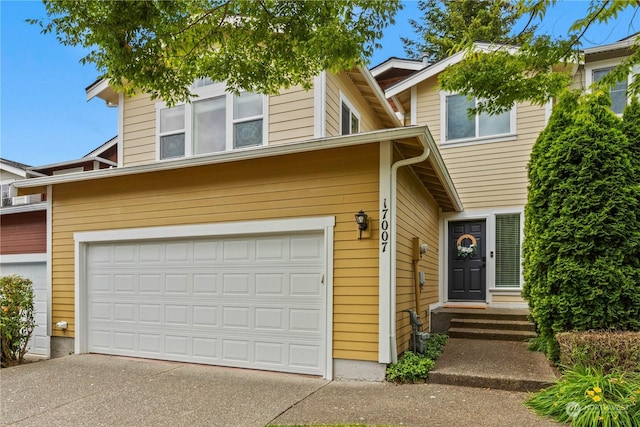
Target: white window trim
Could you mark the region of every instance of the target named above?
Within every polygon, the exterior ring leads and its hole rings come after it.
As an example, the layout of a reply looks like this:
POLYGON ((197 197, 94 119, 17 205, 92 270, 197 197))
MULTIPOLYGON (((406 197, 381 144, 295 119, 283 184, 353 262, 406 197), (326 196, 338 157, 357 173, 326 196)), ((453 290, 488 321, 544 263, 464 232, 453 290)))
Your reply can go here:
MULTIPOLYGON (((447 112, 446 97, 459 94, 447 91, 440 91, 440 135, 441 142, 440 144, 442 148, 462 146, 505 141, 514 140, 517 138, 517 105, 513 106, 510 111, 510 132, 502 134, 492 135, 480 137, 464 138, 457 139, 452 141, 448 141, 446 133, 447 127, 447 112)), ((478 132, 479 123, 476 119, 476 135, 478 132)))
POLYGON ((495 253, 496 251, 496 215, 509 214, 520 214, 520 233, 521 261, 523 260, 522 247, 524 236, 524 207, 508 207, 506 208, 470 211, 458 213, 443 214, 441 233, 443 237, 440 241, 440 263, 443 267, 440 276, 440 301, 444 303, 448 302, 448 273, 449 263, 447 247, 449 223, 463 221, 485 220, 486 244, 486 267, 485 271, 486 277, 486 292, 485 299, 487 303, 492 304, 492 295, 507 295, 520 294, 523 288, 524 280, 522 262, 520 264, 520 280, 519 287, 508 288, 495 286, 496 263, 495 253), (490 256, 492 251, 495 256, 490 256))
POLYGON ((185 105, 185 122, 184 126, 185 142, 185 153, 183 157, 176 157, 164 159, 161 158, 161 151, 160 136, 182 133, 177 131, 166 132, 161 135, 160 128, 160 110, 167 108, 166 102, 158 102, 155 104, 156 114, 156 130, 155 134, 156 156, 156 161, 170 161, 190 157, 215 155, 223 152, 254 149, 254 148, 268 145, 268 131, 269 97, 262 94, 262 115, 238 119, 233 119, 233 104, 234 94, 227 92, 225 83, 218 82, 213 84, 197 88, 192 88, 191 91, 196 96, 189 102, 177 103, 175 106, 185 105), (225 96, 225 120, 226 124, 225 147, 225 151, 196 154, 193 153, 193 103, 222 96, 225 96), (262 145, 238 148, 234 148, 233 134, 234 124, 237 123, 254 120, 260 117, 262 118, 262 126, 263 136, 262 145))
MULTIPOLYGON (((344 94, 342 91, 339 91, 340 104, 339 105, 339 123, 338 127, 340 131, 339 135, 343 135, 342 130, 342 106, 343 102, 350 110, 350 113, 355 116, 358 120, 358 130, 357 134, 361 132, 362 126, 361 116, 359 112, 344 94)), ((352 134, 354 133, 349 133, 352 134)))
MULTIPOLYGON (((592 93, 592 86, 594 82, 593 77, 593 72, 598 70, 610 68, 618 66, 622 60, 626 58, 626 57, 622 58, 616 58, 610 59, 591 62, 585 65, 585 80, 586 88, 585 93, 592 93)), ((633 83, 634 79, 634 75, 639 71, 637 66, 634 66, 627 78, 627 105, 629 101, 629 94, 628 90, 629 86, 633 83)), ((622 114, 616 114, 620 116, 622 114)))

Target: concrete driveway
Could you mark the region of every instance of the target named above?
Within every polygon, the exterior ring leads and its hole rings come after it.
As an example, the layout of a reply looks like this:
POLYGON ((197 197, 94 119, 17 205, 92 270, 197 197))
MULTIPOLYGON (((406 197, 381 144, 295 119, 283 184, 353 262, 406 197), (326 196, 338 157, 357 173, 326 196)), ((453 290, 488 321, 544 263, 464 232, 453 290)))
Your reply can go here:
POLYGON ((34 426, 264 426, 270 423, 286 425, 296 424, 351 423, 374 425, 433 426, 552 426, 556 424, 538 418, 520 404, 527 394, 504 391, 429 384, 395 386, 387 383, 337 381, 331 382, 314 377, 108 356, 85 354, 31 363, 0 371, 1 425, 34 426))

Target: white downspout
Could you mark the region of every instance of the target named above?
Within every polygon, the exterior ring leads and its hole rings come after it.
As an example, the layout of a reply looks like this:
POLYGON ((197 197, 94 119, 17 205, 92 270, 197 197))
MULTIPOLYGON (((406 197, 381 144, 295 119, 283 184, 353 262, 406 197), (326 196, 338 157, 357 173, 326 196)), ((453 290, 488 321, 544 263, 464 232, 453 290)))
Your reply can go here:
POLYGON ((419 156, 400 160, 392 164, 391 169, 391 184, 390 188, 391 194, 391 204, 390 209, 391 211, 390 220, 391 236, 390 249, 391 253, 390 284, 390 305, 389 309, 390 327, 390 343, 391 359, 392 363, 397 362, 396 323, 396 282, 397 248, 397 202, 397 170, 401 167, 419 163, 426 160, 429 156, 431 151, 428 145, 426 138, 420 137, 419 139, 423 146, 424 152, 419 156))

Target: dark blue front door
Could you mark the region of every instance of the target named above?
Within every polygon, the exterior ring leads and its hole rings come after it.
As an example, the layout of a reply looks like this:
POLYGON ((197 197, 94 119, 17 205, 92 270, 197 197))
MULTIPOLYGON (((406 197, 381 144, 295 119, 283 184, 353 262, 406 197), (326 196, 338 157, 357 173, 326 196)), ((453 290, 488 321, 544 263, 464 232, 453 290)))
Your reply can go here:
POLYGON ((450 222, 448 234, 448 301, 486 301, 486 265, 485 220, 478 221, 450 222))

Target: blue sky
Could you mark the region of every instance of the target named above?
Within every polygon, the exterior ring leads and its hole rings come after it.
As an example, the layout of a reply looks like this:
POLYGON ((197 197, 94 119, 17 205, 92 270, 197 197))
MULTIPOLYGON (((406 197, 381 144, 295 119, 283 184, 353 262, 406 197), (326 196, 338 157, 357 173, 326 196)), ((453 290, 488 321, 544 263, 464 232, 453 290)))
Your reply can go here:
MULTIPOLYGON (((35 166, 80 158, 117 134, 117 110, 106 106, 99 98, 86 102, 85 88, 97 79, 97 71, 90 65, 83 66, 78 62, 83 55, 82 49, 59 45, 54 35, 41 35, 38 27, 26 23, 24 19, 44 17, 44 7, 40 1, 0 1, 0 157, 35 166)), ((415 36, 407 20, 420 16, 416 1, 405 1, 405 8, 397 15, 395 25, 387 29, 381 43, 383 47, 377 51, 370 62, 375 65, 392 56, 405 57, 400 37, 415 36)), ((607 25, 590 29, 584 41, 584 47, 611 43, 640 30, 640 17, 631 9, 607 25)), ((589 2, 585 1, 560 1, 544 21, 543 30, 552 35, 563 35, 569 25, 583 14, 589 2)))

